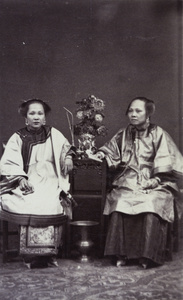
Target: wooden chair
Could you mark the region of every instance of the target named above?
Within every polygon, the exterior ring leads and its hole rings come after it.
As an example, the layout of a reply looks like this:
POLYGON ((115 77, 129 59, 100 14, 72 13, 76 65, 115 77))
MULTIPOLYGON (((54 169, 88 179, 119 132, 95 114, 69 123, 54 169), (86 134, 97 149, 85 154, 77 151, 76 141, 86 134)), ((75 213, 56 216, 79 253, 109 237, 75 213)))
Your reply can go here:
MULTIPOLYGON (((18 230, 16 227, 14 231, 13 228, 14 226, 9 224, 8 221, 2 220, 1 219, 0 227, 1 245, 2 258, 3 262, 6 262, 8 259, 8 257, 16 256, 18 253, 18 249, 9 249, 9 238, 13 236, 17 236, 18 239, 18 230)), ((2 144, 2 155, 6 146, 6 141, 3 141, 2 144)))
POLYGON ((10 225, 8 221, 2 220, 1 223, 1 227, 2 245, 2 259, 3 263, 7 262, 9 259, 18 255, 18 248, 10 248, 9 238, 13 236, 17 236, 17 240, 19 234, 17 229, 13 230, 12 227, 10 230, 10 225))

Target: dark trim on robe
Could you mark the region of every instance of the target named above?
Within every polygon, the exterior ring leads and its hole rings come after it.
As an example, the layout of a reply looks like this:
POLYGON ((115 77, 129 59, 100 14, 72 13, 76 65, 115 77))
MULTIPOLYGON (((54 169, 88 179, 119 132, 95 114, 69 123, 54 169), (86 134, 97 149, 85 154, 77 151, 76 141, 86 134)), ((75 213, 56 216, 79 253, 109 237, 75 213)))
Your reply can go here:
POLYGON ((63 224, 63 223, 67 218, 67 216, 63 214, 55 215, 36 215, 22 214, 12 213, 8 211, 2 209, 1 214, 1 219, 9 222, 14 223, 21 225, 30 226, 40 227, 44 226, 59 225, 63 224))
POLYGON ((44 143, 50 136, 51 134, 51 127, 49 126, 42 126, 39 130, 35 131, 36 130, 29 130, 27 127, 25 128, 20 129, 16 132, 20 137, 22 141, 22 154, 24 166, 24 170, 27 174, 30 159, 33 146, 35 145, 44 143))

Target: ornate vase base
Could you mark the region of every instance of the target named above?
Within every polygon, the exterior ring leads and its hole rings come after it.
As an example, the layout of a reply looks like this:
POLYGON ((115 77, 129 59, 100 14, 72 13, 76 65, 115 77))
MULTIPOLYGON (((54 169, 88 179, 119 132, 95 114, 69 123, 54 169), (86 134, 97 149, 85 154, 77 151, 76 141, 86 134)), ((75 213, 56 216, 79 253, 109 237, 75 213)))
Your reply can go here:
POLYGON ((91 256, 87 255, 83 255, 79 256, 76 260, 77 261, 80 263, 87 264, 87 263, 91 263, 93 260, 93 258, 91 256))

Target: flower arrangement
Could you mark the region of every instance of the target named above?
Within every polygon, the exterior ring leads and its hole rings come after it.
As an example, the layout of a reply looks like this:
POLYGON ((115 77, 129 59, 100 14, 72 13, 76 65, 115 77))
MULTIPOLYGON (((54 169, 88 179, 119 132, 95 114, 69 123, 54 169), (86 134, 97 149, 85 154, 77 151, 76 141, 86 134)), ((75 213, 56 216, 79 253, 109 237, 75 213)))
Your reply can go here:
POLYGON ((80 122, 78 124, 74 125, 74 133, 76 136, 80 136, 84 134, 89 134, 95 136, 105 136, 107 132, 107 128, 102 123, 105 116, 104 117, 103 111, 105 107, 105 105, 104 101, 98 98, 93 95, 89 95, 88 97, 76 102, 77 106, 78 105, 76 114, 77 120, 78 118, 80 122))

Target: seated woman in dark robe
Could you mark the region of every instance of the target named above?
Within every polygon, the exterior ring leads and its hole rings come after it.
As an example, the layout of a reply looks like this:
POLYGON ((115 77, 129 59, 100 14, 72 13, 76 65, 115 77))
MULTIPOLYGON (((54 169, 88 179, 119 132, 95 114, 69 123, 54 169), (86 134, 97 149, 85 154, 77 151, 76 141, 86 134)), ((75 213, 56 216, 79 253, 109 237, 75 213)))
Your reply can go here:
POLYGON ((138 260, 140 265, 145 268, 151 265, 159 265, 163 264, 165 260, 167 237, 168 224, 174 222, 174 202, 179 191, 176 181, 181 179, 183 175, 183 159, 178 149, 167 132, 158 126, 150 123, 150 117, 154 113, 155 107, 154 102, 143 97, 139 97, 132 100, 127 109, 126 113, 131 123, 124 129, 119 130, 115 136, 101 148, 96 155, 101 159, 106 158, 112 180, 111 190, 108 192, 104 210, 104 215, 110 215, 104 255, 115 256, 117 266, 125 265, 131 259, 138 260))
POLYGON ((69 187, 68 173, 73 167, 71 146, 68 141, 60 131, 50 126, 46 125, 46 115, 51 110, 47 103, 38 99, 32 99, 22 103, 19 108, 19 112, 25 119, 26 127, 16 131, 10 138, 6 145, 4 153, 1 160, 1 164, 0 201, 0 218, 19 225, 20 227, 20 254, 23 256, 28 267, 45 266, 53 265, 57 266, 56 256, 61 242, 63 216, 68 212, 67 207, 63 208, 64 200, 60 197, 61 193, 67 196, 70 186, 69 187))

